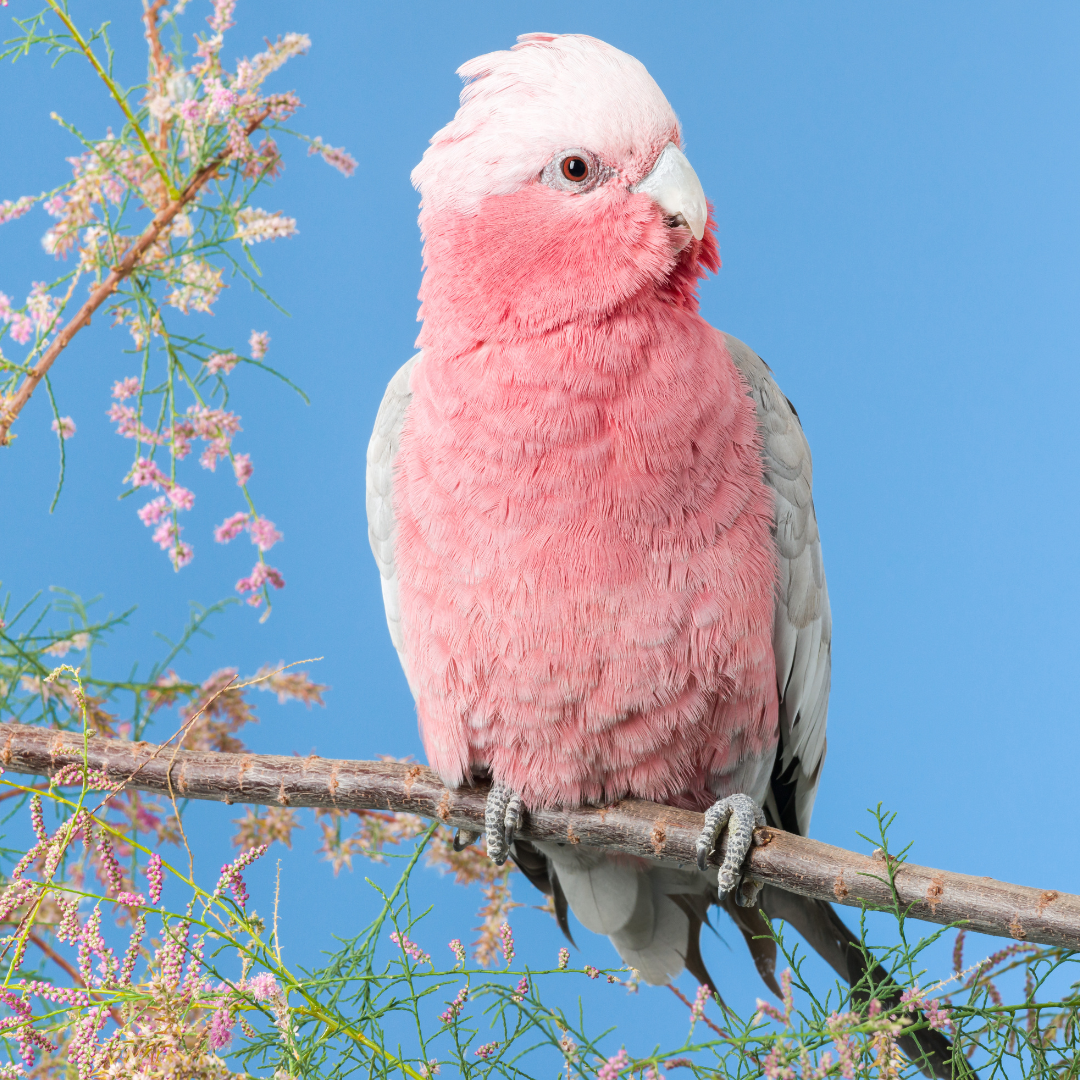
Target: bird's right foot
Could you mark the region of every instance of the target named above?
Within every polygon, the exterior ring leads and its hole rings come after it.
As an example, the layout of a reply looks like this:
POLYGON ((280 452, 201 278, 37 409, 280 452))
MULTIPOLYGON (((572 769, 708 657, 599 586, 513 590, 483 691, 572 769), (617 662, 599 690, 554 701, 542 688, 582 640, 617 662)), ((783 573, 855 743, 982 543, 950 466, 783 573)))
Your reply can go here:
POLYGON ((507 787, 499 783, 493 783, 487 798, 485 810, 485 828, 487 840, 487 855, 499 866, 503 865, 509 855, 515 832, 520 823, 523 806, 521 797, 507 787))

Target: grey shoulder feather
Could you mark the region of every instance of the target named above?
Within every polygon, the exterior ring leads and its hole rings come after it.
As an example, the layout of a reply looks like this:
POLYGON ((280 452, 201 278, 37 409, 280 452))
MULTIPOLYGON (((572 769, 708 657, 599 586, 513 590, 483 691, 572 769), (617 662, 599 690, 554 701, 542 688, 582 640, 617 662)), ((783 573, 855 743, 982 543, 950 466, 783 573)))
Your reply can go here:
POLYGON ((370 544, 380 572, 385 611, 390 635, 411 685, 401 626, 399 590, 395 559, 396 525, 393 504, 394 465, 400 442, 401 434, 412 395, 410 383, 412 371, 422 354, 418 353, 398 370, 388 385, 379 409, 367 453, 366 484, 366 503, 370 544))
POLYGON ((796 411, 778 387, 764 361, 739 340, 725 334, 728 349, 756 405, 759 428, 762 437, 765 480, 775 493, 775 536, 779 572, 774 624, 774 648, 780 704, 779 714, 780 744, 765 809, 779 827, 806 834, 826 750, 826 727, 831 665, 831 616, 812 492, 812 457, 796 411))

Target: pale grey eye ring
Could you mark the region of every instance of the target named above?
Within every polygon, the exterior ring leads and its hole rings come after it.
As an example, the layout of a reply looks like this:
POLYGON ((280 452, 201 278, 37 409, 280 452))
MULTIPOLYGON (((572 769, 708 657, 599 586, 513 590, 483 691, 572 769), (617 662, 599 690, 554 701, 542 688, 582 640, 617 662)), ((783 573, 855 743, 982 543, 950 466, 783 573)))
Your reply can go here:
POLYGON ((571 147, 559 152, 549 162, 540 175, 540 182, 556 190, 572 194, 577 194, 592 190, 600 183, 613 174, 613 170, 604 167, 595 155, 583 149, 571 147))

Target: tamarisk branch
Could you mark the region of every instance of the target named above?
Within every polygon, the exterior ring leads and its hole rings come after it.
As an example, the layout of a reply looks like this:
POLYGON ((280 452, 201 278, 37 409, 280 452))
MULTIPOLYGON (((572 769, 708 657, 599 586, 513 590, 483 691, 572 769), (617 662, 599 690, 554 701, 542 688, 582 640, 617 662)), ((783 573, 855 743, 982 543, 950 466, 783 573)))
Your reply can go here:
MULTIPOLYGON (((9 434, 11 426, 55 361, 79 331, 90 324, 91 318, 98 308, 109 299, 121 283, 140 267, 143 258, 172 223, 228 161, 230 154, 224 153, 197 172, 175 199, 163 206, 140 236, 131 245, 70 321, 63 327, 35 365, 25 376, 17 391, 0 411, 0 447, 9 446, 13 437, 9 434)), ((270 108, 265 108, 245 127, 245 136, 250 136, 270 115, 270 108)))
MULTIPOLYGON (((449 791, 429 768, 409 764, 190 751, 148 743, 89 737, 85 759, 81 734, 17 724, 0 724, 0 763, 7 772, 46 776, 80 762, 105 774, 109 781, 135 789, 189 799, 288 807, 320 807, 413 813, 476 833, 483 832, 486 786, 449 791)), ((1080 949, 1080 897, 894 861, 890 868, 883 857, 865 856, 767 826, 757 830, 747 869, 757 879, 786 891, 850 906, 892 909, 895 893, 910 917, 941 924, 963 921, 966 929, 1043 945, 1080 949)), ((623 800, 609 807, 527 811, 519 833, 526 839, 590 845, 669 864, 692 866, 704 815, 638 800, 623 800)), ((718 864, 722 850, 712 857, 718 864)))

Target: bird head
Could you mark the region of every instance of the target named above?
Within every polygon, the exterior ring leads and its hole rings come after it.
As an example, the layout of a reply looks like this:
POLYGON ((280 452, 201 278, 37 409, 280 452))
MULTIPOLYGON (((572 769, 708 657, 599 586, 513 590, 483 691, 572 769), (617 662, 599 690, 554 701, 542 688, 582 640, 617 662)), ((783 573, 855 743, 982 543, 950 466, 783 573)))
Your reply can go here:
POLYGON ((701 184, 682 150, 678 119, 658 86, 638 60, 600 41, 583 35, 526 34, 512 49, 480 56, 458 69, 466 83, 456 117, 436 134, 411 178, 422 196, 420 222, 425 244, 421 346, 438 334, 441 339, 503 340, 544 334, 567 323, 596 323, 628 304, 658 301, 696 307, 695 282, 720 266, 713 226, 701 184))

